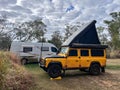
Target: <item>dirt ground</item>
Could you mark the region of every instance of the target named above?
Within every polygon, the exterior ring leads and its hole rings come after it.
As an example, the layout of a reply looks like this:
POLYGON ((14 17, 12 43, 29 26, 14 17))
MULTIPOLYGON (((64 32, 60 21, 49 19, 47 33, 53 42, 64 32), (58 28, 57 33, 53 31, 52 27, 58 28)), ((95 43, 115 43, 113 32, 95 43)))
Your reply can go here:
POLYGON ((102 73, 101 75, 97 76, 93 76, 89 75, 86 73, 81 72, 81 73, 78 71, 74 72, 76 71, 71 72, 73 71, 67 73, 65 77, 63 77, 63 78, 59 83, 59 85, 63 86, 61 87, 66 87, 71 90, 91 90, 89 89, 94 90, 120 90, 120 78, 119 74, 120 76, 120 71, 116 70, 106 70, 106 73, 102 73), (73 73, 75 74, 72 74, 73 73))
MULTIPOLYGON (((36 78, 37 85, 35 89, 34 87, 34 90, 120 90, 120 69, 115 69, 117 70, 111 69, 106 69, 106 72, 104 73, 102 73, 98 76, 92 76, 87 73, 83 72, 81 72, 78 70, 74 70, 70 71, 72 70, 66 71, 66 72, 65 76, 60 80, 50 80, 50 78, 47 73, 43 71, 43 70, 36 66, 33 68, 34 67, 29 68, 27 67, 30 71, 36 78)), ((116 60, 107 60, 107 65, 120 65, 120 60, 118 59, 114 59, 116 60)))

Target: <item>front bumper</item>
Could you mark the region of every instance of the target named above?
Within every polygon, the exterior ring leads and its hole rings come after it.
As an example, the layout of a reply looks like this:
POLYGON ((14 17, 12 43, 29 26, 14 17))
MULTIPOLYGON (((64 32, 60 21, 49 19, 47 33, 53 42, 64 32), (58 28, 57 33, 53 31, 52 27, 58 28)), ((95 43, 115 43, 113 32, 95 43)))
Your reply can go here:
POLYGON ((47 72, 47 69, 44 64, 40 63, 39 64, 40 68, 41 68, 45 71, 47 72))

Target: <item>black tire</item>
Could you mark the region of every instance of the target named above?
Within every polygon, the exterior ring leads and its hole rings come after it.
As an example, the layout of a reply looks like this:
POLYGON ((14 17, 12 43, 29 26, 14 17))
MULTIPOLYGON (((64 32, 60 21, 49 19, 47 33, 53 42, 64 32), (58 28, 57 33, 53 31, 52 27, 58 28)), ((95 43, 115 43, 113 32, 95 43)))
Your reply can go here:
POLYGON ((48 69, 48 73, 50 77, 55 78, 61 76, 61 69, 60 65, 54 64, 53 64, 49 66, 48 69))
POLYGON ((22 59, 21 62, 22 66, 23 65, 27 64, 27 59, 22 59))
POLYGON ((101 72, 105 73, 105 67, 102 67, 101 70, 101 72))
POLYGON ((89 69, 84 69, 83 68, 79 69, 81 72, 89 72, 89 69))
POLYGON ((89 71, 91 75, 99 75, 100 73, 100 65, 98 64, 92 64, 90 67, 89 71))

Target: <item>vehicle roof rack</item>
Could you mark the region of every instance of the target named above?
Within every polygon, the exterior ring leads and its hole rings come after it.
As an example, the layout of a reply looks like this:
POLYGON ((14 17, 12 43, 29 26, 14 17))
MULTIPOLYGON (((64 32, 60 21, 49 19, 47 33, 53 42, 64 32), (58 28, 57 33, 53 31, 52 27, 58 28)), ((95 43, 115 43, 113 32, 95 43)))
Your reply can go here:
POLYGON ((103 49, 108 48, 108 45, 95 44, 85 44, 73 43, 71 47, 76 48, 90 48, 99 49, 103 49))

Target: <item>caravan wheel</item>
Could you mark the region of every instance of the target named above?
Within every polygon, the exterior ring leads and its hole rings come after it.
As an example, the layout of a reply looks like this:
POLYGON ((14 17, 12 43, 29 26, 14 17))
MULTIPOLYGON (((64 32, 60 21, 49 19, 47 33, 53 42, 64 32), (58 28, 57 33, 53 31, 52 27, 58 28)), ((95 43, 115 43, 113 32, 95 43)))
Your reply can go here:
POLYGON ((23 65, 27 64, 27 59, 22 59, 21 62, 22 66, 23 65))

